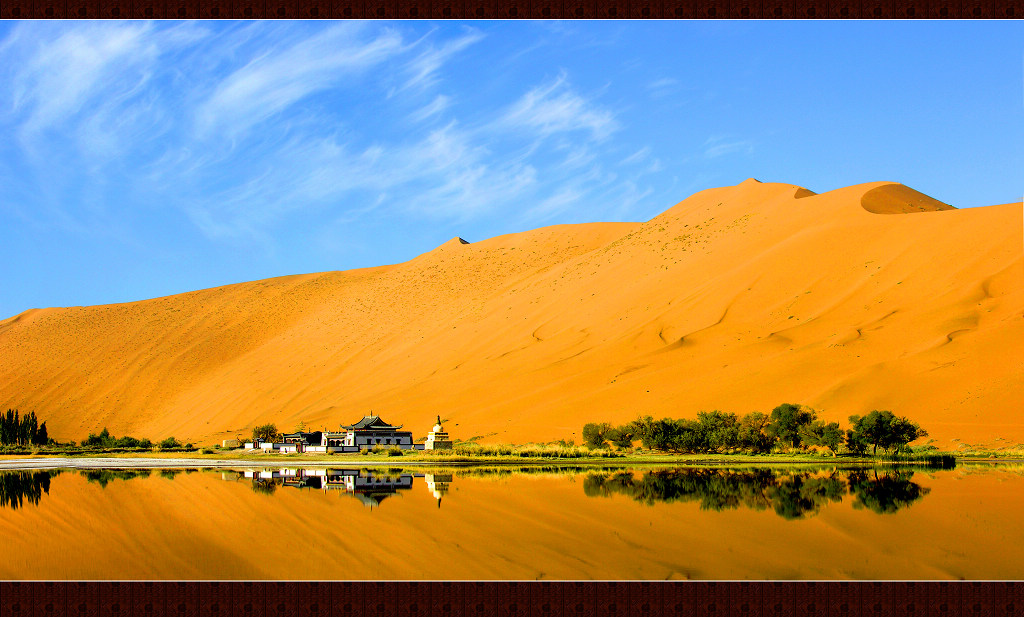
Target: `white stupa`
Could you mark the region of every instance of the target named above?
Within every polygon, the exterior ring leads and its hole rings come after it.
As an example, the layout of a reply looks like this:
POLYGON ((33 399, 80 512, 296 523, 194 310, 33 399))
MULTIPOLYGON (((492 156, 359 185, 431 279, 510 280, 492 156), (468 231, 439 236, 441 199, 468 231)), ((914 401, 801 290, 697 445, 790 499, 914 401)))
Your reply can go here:
POLYGON ((437 422, 434 426, 432 431, 428 434, 424 448, 427 450, 433 450, 452 449, 453 443, 450 439, 448 434, 444 432, 439 415, 437 415, 437 422))

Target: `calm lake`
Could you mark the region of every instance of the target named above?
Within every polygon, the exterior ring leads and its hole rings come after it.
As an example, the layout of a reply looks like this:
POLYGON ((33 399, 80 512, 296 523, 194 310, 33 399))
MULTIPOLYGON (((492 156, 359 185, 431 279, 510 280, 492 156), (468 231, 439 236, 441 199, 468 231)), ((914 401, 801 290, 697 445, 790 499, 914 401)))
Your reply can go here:
POLYGON ((948 470, 909 468, 688 467, 680 468, 353 468, 170 470, 61 470, 0 472, 0 579, 398 579, 403 580, 488 579, 1024 579, 1024 524, 1024 465, 967 465, 948 470))

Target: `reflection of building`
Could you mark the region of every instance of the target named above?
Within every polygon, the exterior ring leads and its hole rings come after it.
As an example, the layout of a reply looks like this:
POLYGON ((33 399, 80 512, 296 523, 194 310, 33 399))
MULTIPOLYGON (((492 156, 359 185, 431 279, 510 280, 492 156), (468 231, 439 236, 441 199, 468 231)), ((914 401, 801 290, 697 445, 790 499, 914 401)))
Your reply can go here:
POLYGON ((428 436, 423 448, 427 450, 439 450, 452 448, 452 442, 447 434, 442 427, 440 416, 438 414, 437 422, 428 436))
POLYGON ((411 490, 415 477, 424 477, 428 491, 438 500, 438 508, 442 497, 448 492, 453 474, 416 474, 410 473, 388 474, 376 474, 369 471, 354 469, 328 469, 322 468, 306 469, 279 468, 263 470, 244 470, 241 475, 256 482, 278 484, 282 486, 328 491, 333 490, 353 496, 365 505, 370 507, 379 506, 385 499, 402 491, 411 490))
POLYGON ((438 502, 438 508, 440 508, 442 496, 448 492, 450 484, 453 478, 452 474, 431 474, 425 474, 425 481, 428 489, 438 502))
POLYGON ((255 471, 249 470, 243 472, 244 477, 256 480, 268 481, 280 480, 281 485, 296 488, 309 488, 326 491, 334 489, 351 495, 368 507, 379 506, 383 500, 402 491, 412 489, 414 474, 378 475, 368 472, 363 473, 355 469, 292 469, 282 468, 274 470, 255 471))

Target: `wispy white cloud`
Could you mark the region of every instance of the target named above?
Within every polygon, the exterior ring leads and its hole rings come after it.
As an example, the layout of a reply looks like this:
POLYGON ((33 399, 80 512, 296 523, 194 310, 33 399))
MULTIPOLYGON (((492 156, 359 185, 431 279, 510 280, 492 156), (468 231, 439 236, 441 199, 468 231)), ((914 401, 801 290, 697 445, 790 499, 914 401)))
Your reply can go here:
POLYGON ((747 140, 729 141, 727 137, 721 136, 711 136, 703 145, 705 158, 710 159, 734 153, 744 153, 749 154, 753 153, 754 147, 753 141, 747 140))
POLYGON ((450 58, 484 38, 481 32, 474 30, 469 30, 466 34, 456 39, 446 42, 439 46, 430 45, 408 63, 407 69, 408 77, 400 90, 411 89, 424 89, 434 85, 438 79, 437 74, 439 70, 450 58))
POLYGON ((215 132, 236 136, 312 94, 323 91, 337 85, 350 75, 374 67, 401 50, 402 38, 396 31, 384 30, 368 41, 360 40, 361 25, 345 22, 307 39, 266 51, 224 79, 207 99, 199 105, 196 114, 196 129, 201 136, 215 132))
POLYGON ((570 186, 566 186, 557 190, 555 193, 544 199, 534 206, 528 209, 524 217, 527 221, 536 222, 548 220, 554 216, 564 211, 579 201, 584 196, 585 192, 576 187, 570 186))
POLYGON ((647 88, 650 95, 655 98, 659 98, 667 96, 679 90, 681 85, 678 79, 672 78, 660 78, 647 84, 647 88))
POLYGON ((592 164, 597 157, 597 152, 586 144, 581 144, 563 143, 557 149, 566 153, 564 158, 559 165, 560 169, 571 170, 578 169, 589 164, 592 164))
POLYGON ((590 102, 568 87, 566 76, 563 74, 550 84, 531 89, 505 112, 500 122, 509 127, 530 129, 545 135, 561 132, 578 131, 587 131, 595 139, 603 139, 619 128, 612 113, 590 102))
POLYGON ((266 158, 260 172, 241 184, 234 184, 215 194, 190 197, 187 211, 194 222, 207 234, 214 237, 254 235, 272 221, 299 209, 308 212, 342 200, 357 204, 375 201, 373 208, 353 204, 344 220, 367 214, 382 207, 420 217, 464 220, 509 205, 537 187, 537 171, 521 158, 495 159, 485 148, 474 142, 475 136, 453 122, 410 142, 386 145, 375 145, 359 151, 332 138, 292 141, 266 158))
POLYGON ((628 165, 642 162, 649 157, 651 153, 651 149, 649 146, 645 146, 620 161, 620 165, 628 165))
POLYGON ((35 150, 34 141, 40 133, 64 126, 89 110, 89 105, 102 97, 128 97, 148 79, 150 66, 160 51, 147 36, 149 25, 113 26, 95 22, 90 27, 60 32, 46 32, 51 36, 28 45, 25 61, 12 77, 9 86, 11 115, 19 119, 18 135, 25 147, 35 150))
POLYGON ((443 95, 437 95, 430 103, 422 107, 418 110, 410 114, 410 118, 415 121, 420 122, 441 113, 450 106, 450 97, 443 95))
MULTIPOLYGON (((132 207, 177 213, 208 240, 273 244, 274 232, 305 220, 349 221, 400 214, 409 221, 467 221, 498 213, 519 222, 541 222, 565 215, 598 194, 620 202, 627 185, 614 172, 602 170, 599 161, 623 155, 607 138, 620 128, 613 111, 599 102, 603 93, 581 94, 570 85, 567 75, 516 90, 482 107, 472 91, 442 92, 435 86, 455 81, 451 61, 484 37, 477 31, 463 31, 445 40, 435 31, 407 44, 399 27, 348 23, 330 26, 209 25, 130 23, 59 29, 44 25, 17 26, 0 44, 0 76, 9 77, 6 111, 0 105, 0 129, 27 136, 23 144, 7 144, 9 162, 31 147, 38 155, 36 162, 0 165, 0 178, 14 178, 13 186, 0 187, 0 208, 29 195, 47 206, 39 210, 65 228, 88 232, 90 223, 113 228, 134 217, 132 207), (396 68, 409 97, 388 97, 389 79, 380 77, 382 67, 396 68), (54 165, 69 171, 49 182, 45 178, 54 165)), ((648 147, 622 160, 631 164, 629 183, 658 162, 648 147)), ((33 216, 27 207, 14 212, 33 216)))

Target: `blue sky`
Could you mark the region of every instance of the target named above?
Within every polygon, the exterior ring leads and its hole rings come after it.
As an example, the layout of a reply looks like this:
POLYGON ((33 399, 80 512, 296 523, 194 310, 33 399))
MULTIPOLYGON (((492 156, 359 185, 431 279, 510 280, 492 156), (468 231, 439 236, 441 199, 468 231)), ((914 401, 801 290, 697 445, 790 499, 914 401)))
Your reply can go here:
POLYGON ((960 208, 1021 200, 1024 188, 1024 24, 1018 21, 940 22, 471 22, 0 22, 0 237, 6 257, 0 262, 0 319, 30 308, 125 302, 266 277, 402 262, 457 235, 471 241, 552 224, 649 219, 698 190, 756 179, 799 184, 819 193, 864 181, 896 180, 960 208))

